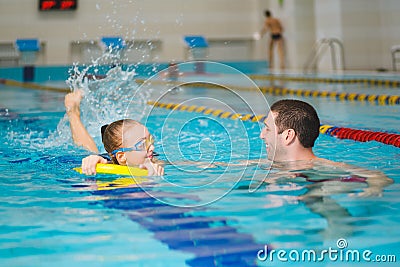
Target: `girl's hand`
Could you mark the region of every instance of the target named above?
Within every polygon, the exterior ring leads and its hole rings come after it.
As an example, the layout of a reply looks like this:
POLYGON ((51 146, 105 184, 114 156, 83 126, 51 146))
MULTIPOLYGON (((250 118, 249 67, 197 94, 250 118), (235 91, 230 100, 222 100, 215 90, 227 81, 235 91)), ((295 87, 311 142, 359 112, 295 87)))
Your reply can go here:
POLYGON ((147 158, 146 158, 145 162, 139 166, 140 168, 149 170, 148 171, 148 176, 160 176, 164 175, 164 167, 160 164, 152 162, 151 159, 147 158))
POLYGON ((64 103, 66 110, 67 114, 75 113, 79 114, 80 112, 80 103, 83 96, 83 91, 81 90, 76 90, 73 92, 69 93, 65 96, 64 103))
POLYGON ((100 156, 96 155, 91 155, 82 159, 82 164, 81 169, 82 167, 82 173, 88 175, 95 175, 96 173, 96 166, 99 162, 100 163, 106 164, 108 161, 104 158, 100 156))

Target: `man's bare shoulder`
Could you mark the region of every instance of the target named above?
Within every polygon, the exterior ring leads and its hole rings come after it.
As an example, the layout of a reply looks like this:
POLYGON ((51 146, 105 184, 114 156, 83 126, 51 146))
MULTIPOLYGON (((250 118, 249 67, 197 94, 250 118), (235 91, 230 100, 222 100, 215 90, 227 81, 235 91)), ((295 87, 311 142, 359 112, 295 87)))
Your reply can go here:
POLYGON ((314 161, 315 163, 328 166, 331 166, 344 167, 345 164, 340 162, 337 162, 322 158, 316 158, 314 161))
POLYGON ((388 178, 381 171, 377 170, 372 170, 368 169, 358 166, 342 162, 337 162, 321 158, 318 158, 314 160, 314 165, 317 166, 343 170, 352 173, 360 175, 364 177, 375 177, 388 178))

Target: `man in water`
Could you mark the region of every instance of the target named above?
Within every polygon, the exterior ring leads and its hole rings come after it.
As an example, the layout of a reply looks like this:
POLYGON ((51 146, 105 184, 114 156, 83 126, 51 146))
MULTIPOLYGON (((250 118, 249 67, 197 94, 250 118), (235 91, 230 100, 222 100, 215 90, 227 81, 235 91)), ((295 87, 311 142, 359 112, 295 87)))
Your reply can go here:
MULTIPOLYGON (((305 102, 298 100, 285 99, 276 102, 271 106, 270 111, 267 117, 264 121, 264 127, 259 137, 265 142, 268 156, 268 160, 273 161, 273 167, 280 171, 271 175, 266 179, 270 182, 284 174, 291 178, 304 179, 310 182, 346 182, 363 183, 368 185, 358 196, 381 195, 383 187, 393 182, 381 172, 368 170, 358 167, 342 163, 335 162, 317 157, 313 151, 314 144, 319 134, 320 121, 316 111, 312 106, 305 102)), ((313 193, 317 193, 316 187, 313 193)))
POLYGON ((271 107, 268 115, 264 122, 264 127, 259 136, 265 143, 268 156, 268 160, 272 161, 271 171, 264 180, 267 191, 273 191, 280 187, 280 184, 295 183, 306 189, 302 195, 294 196, 294 200, 304 203, 312 212, 326 219, 328 225, 321 232, 326 239, 352 236, 355 228, 352 224, 351 213, 331 196, 341 194, 363 197, 372 196, 381 196, 384 187, 394 182, 380 171, 373 171, 350 165, 331 161, 317 157, 312 150, 319 133, 320 121, 316 111, 311 105, 302 101, 285 99, 275 102, 271 107))
POLYGON ((268 56, 270 69, 274 68, 273 67, 274 59, 273 55, 273 51, 275 44, 277 45, 280 62, 280 67, 282 71, 285 67, 285 59, 284 46, 284 42, 282 34, 283 32, 283 28, 280 20, 272 16, 271 12, 269 10, 265 10, 265 16, 266 18, 262 29, 259 34, 259 38, 263 37, 264 34, 269 31, 271 33, 269 45, 269 51, 268 56))

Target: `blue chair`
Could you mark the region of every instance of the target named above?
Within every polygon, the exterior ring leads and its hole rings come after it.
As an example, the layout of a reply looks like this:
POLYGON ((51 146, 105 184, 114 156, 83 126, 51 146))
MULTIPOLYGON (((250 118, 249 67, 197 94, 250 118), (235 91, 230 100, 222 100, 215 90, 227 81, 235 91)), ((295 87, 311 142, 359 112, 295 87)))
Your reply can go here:
POLYGON ((33 51, 39 51, 40 49, 40 43, 38 39, 17 39, 16 41, 16 45, 18 49, 20 52, 33 51))
POLYGON ((39 52, 41 49, 41 45, 38 39, 33 38, 31 39, 16 39, 16 47, 19 51, 21 56, 19 60, 19 64, 22 65, 29 67, 29 68, 24 69, 24 81, 33 81, 33 77, 34 69, 28 69, 33 67, 31 66, 36 63, 39 52), (27 73, 25 76, 25 71, 27 71, 27 73))
POLYGON ((199 36, 195 35, 197 36, 184 36, 184 40, 189 49, 196 48, 207 48, 208 46, 207 40, 206 40, 204 36, 199 36))
POLYGON ((119 50, 125 48, 125 43, 122 37, 102 37, 101 40, 103 43, 107 48, 111 48, 113 50, 119 50))
POLYGON ((198 62, 195 62, 194 67, 194 71, 197 73, 205 73, 205 66, 204 62, 200 62, 203 60, 206 60, 208 52, 208 48, 209 46, 207 41, 205 37, 204 36, 196 35, 191 35, 189 36, 184 36, 184 40, 187 46, 187 53, 188 51, 186 58, 190 60, 198 60, 198 62))

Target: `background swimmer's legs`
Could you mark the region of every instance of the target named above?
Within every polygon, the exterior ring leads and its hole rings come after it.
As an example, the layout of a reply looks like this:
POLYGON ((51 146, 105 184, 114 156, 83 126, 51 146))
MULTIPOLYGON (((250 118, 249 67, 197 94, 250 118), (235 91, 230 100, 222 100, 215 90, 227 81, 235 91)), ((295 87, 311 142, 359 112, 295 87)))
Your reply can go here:
POLYGON ((285 67, 285 63, 284 48, 284 44, 283 37, 280 38, 280 39, 276 41, 278 45, 278 51, 280 62, 280 67, 282 71, 285 67))
POLYGON ((273 54, 274 46, 274 41, 271 37, 269 45, 269 47, 268 60, 269 58, 269 68, 272 69, 273 69, 274 63, 274 52, 273 54))

